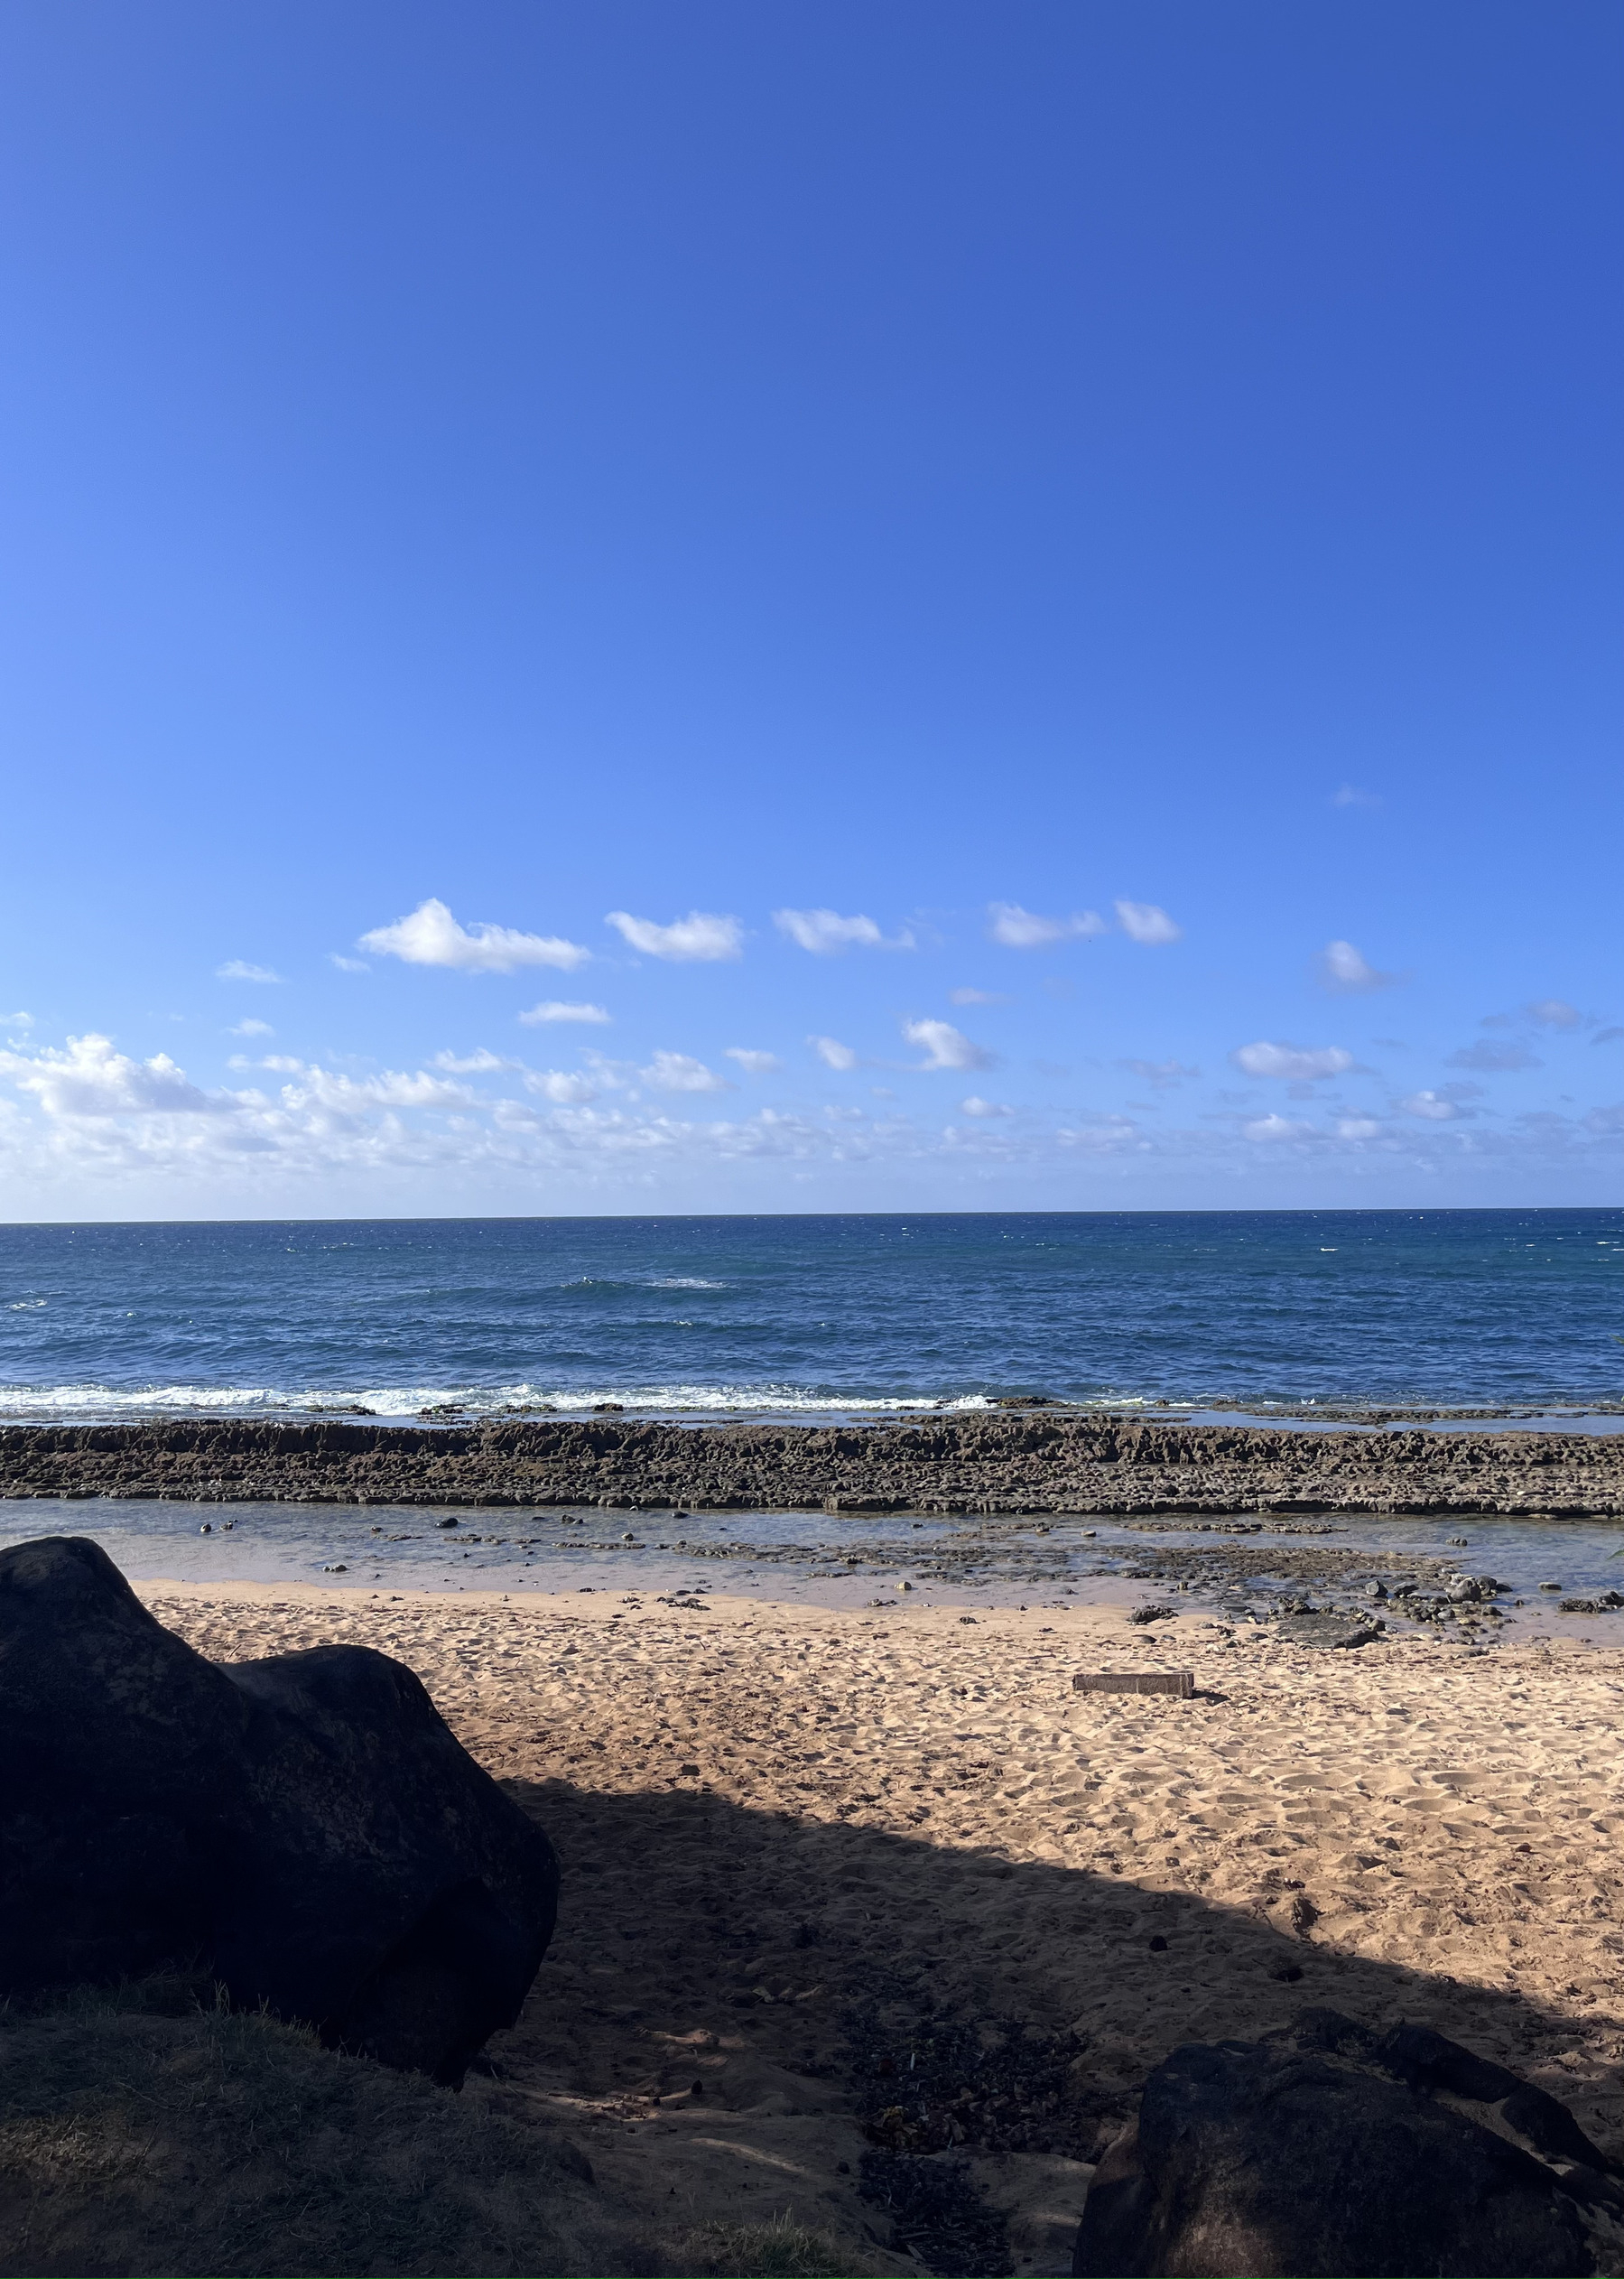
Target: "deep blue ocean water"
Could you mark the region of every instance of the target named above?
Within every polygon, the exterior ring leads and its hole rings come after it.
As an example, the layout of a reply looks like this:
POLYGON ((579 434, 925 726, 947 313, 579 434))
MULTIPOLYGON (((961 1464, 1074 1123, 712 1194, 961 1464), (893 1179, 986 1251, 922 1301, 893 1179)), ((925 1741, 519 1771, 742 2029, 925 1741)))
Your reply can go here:
POLYGON ((1624 1400, 1624 1209, 1519 1212, 971 1214, 111 1224, 0 1227, 0 1415, 87 1419, 161 1413, 303 1414, 355 1402, 389 1418, 450 1402, 478 1413, 546 1405, 572 1413, 606 1400, 658 1413, 877 1411, 1032 1392, 1102 1402, 1585 1407, 1624 1400))

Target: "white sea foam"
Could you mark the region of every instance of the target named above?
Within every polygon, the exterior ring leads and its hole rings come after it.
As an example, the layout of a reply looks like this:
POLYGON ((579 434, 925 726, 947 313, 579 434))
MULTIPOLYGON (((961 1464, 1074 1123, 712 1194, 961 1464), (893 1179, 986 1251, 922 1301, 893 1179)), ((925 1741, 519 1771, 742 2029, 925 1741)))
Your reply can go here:
POLYGON ((985 1395, 853 1396, 785 1384, 738 1385, 682 1384, 552 1388, 524 1382, 491 1387, 445 1386, 342 1387, 292 1389, 170 1384, 116 1389, 85 1383, 49 1387, 0 1386, 0 1419, 15 1421, 134 1422, 151 1418, 285 1418, 291 1421, 368 1410, 380 1420, 417 1420, 425 1412, 462 1411, 469 1419, 551 1413, 577 1417, 608 1406, 643 1415, 885 1413, 981 1410, 991 1405, 985 1395))

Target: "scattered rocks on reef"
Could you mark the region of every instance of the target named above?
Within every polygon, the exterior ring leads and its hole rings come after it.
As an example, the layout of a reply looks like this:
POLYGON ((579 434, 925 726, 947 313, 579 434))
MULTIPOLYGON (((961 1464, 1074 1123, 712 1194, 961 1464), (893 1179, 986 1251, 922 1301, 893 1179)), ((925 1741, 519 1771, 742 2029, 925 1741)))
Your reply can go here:
POLYGON ((1293 1644, 1333 1650, 1356 1650, 1382 1637, 1385 1626, 1378 1621, 1365 1622, 1349 1621, 1324 1611, 1312 1610, 1282 1615, 1276 1626, 1277 1636, 1293 1644))
POLYGON ((1580 2274, 1597 2268, 1585 2213, 1624 2205, 1602 2156, 1557 2100, 1429 2029, 1401 2026, 1381 2034, 1329 2010, 1306 2010, 1290 2029, 1254 2043, 1188 2044, 1174 2051, 1147 2080, 1137 2121, 1109 2146, 1094 2174, 1078 2237, 1072 2271, 1090 2279, 1145 2274, 1348 2274, 1350 2279, 1405 2279, 1405 2274, 1580 2274))
POLYGON ((303 1425, 224 1419, 122 1426, 15 1426, 0 1428, 0 1493, 13 1496, 113 1494, 191 1497, 214 1502, 274 1500, 501 1505, 595 1502, 613 1509, 788 1509, 1104 1514, 1497 1513, 1527 1516, 1624 1516, 1624 1437, 1548 1432, 1322 1431, 1161 1423, 1040 1409, 859 1426, 747 1425, 676 1427, 597 1414, 589 1420, 450 1422, 437 1410, 425 1428, 329 1419, 303 1425))
POLYGON ((312 2023, 327 2042, 454 2083, 491 2032, 514 2022, 551 1938, 557 1902, 558 1865, 548 1839, 459 1744, 412 1671, 367 1647, 328 1647, 222 1667, 208 1662, 150 1615, 100 1548, 85 1539, 55 1538, 0 1552, 0 1994, 137 1975, 169 1958, 197 1961, 218 1974, 235 2003, 312 2023))

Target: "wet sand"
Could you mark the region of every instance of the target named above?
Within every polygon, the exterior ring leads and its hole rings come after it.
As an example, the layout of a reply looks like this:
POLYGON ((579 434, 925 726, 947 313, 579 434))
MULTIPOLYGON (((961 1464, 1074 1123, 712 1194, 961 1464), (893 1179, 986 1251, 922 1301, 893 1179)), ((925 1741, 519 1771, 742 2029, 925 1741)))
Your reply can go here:
POLYGON ((1348 1654, 1296 1649, 1278 1630, 1189 1616, 1144 1631, 1112 1606, 812 1606, 720 1594, 676 1608, 650 1593, 414 1592, 147 1580, 137 1586, 158 1616, 219 1660, 346 1640, 376 1645, 415 1668, 465 1744, 549 1828, 565 1864, 561 1929, 518 2029, 493 2043, 497 2093, 512 2110, 562 2126, 588 2153, 605 2193, 654 2226, 790 2209, 843 2244, 854 2269, 916 2270, 902 2242, 1007 2219, 1015 2269, 1063 2272, 1094 2148, 1125 2114, 1146 2070, 1180 2040, 1256 2034, 1313 2002, 1369 2020, 1424 2020, 1552 2088, 1610 2151, 1624 2152, 1618 1834, 1624 1826, 1624 1653, 1510 1637, 1488 1655, 1414 1631, 1348 1654), (909 2209, 906 2154, 957 2144, 963 2191, 934 2220, 909 2209), (1195 1698, 1077 1696, 1074 1671, 1190 1668, 1195 1698))

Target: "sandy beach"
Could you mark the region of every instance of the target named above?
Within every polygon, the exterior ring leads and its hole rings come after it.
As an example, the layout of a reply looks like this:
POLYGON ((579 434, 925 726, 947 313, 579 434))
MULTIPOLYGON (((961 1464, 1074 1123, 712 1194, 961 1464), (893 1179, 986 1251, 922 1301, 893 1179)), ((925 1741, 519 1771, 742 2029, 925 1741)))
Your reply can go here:
POLYGON ((914 2269, 895 2154, 953 2143, 965 2163, 961 2228, 1004 2219, 1015 2269, 1064 2271, 1092 2154, 1127 2112, 1144 2073, 1180 2040, 1254 2035, 1315 2003, 1370 2021, 1424 2020, 1553 2089, 1610 2152, 1621 2149, 1619 1880, 1613 1836, 1624 1820, 1624 1776, 1616 1752, 1624 1654, 1527 1639, 1481 1655, 1411 1634, 1342 1654, 1295 1649, 1274 1630, 1192 1621, 1146 1634, 1111 1607, 832 1609, 712 1595, 701 1612, 629 1595, 394 1594, 152 1581, 138 1586, 153 1613, 212 1658, 228 1661, 340 1640, 376 1645, 413 1667, 467 1747, 546 1824, 565 1865, 561 1927, 518 2029, 493 2043, 491 2094, 509 2111, 561 2129, 587 2153, 604 2194, 650 2228, 793 2210, 870 2271, 914 2269), (1074 1672, 1190 1668, 1195 1698, 1080 1696, 1074 1672))

